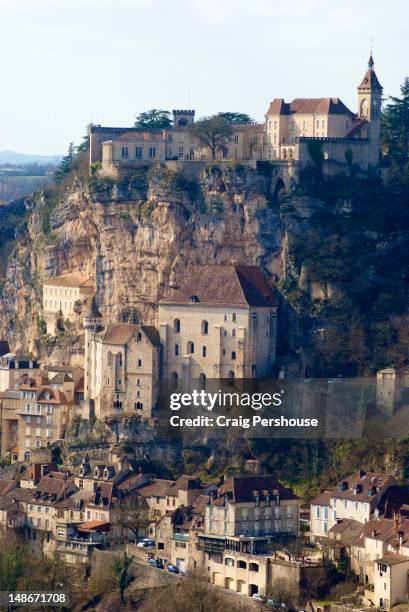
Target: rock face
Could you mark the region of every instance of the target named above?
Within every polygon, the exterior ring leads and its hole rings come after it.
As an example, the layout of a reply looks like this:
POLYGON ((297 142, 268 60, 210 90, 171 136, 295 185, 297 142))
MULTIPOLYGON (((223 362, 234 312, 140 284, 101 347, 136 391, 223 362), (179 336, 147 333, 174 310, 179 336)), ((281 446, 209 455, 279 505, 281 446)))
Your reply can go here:
POLYGON ((0 301, 0 336, 8 338, 13 349, 34 352, 46 357, 75 354, 81 348, 81 316, 68 337, 53 341, 39 337, 39 317, 41 313, 42 283, 46 278, 68 272, 79 271, 89 273, 96 281, 97 303, 107 321, 130 320, 156 324, 157 300, 181 283, 189 270, 196 265, 238 263, 256 264, 278 281, 289 266, 286 256, 287 231, 295 223, 303 223, 308 217, 309 198, 297 199, 295 208, 288 204, 282 207, 274 201, 271 192, 271 178, 253 169, 241 167, 208 168, 196 182, 163 168, 142 169, 132 176, 116 181, 99 178, 86 178, 75 175, 58 195, 42 193, 28 203, 33 208, 27 223, 17 236, 18 243, 9 261, 6 278, 0 301))

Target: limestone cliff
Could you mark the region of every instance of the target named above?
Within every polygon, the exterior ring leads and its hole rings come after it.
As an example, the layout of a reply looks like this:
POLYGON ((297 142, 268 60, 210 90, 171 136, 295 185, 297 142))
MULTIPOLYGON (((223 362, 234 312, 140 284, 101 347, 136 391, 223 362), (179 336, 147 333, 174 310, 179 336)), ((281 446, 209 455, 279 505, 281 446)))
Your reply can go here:
POLYGON ((185 178, 179 174, 163 168, 145 169, 116 181, 104 178, 90 178, 75 172, 59 192, 42 192, 27 202, 32 210, 27 223, 17 232, 17 245, 9 261, 6 279, 0 301, 0 335, 8 337, 14 349, 25 350, 61 358, 77 351, 80 346, 80 315, 77 325, 58 342, 45 338, 39 343, 42 283, 48 277, 71 271, 87 272, 96 279, 97 301, 106 320, 117 321, 137 318, 146 323, 155 323, 156 305, 159 298, 181 282, 190 268, 199 264, 240 262, 259 265, 276 280, 280 279, 287 266, 285 251, 288 211, 283 213, 271 194, 271 177, 252 168, 226 166, 223 170, 213 166, 196 178, 185 178))

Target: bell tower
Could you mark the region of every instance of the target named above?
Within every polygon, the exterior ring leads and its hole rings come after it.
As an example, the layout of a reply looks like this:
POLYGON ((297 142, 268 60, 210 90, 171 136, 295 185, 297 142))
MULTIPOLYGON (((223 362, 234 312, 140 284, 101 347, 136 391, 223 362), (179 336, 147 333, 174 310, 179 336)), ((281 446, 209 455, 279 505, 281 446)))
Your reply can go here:
POLYGON ((379 165, 380 143, 380 123, 381 111, 382 93, 383 89, 378 79, 374 69, 374 61, 371 53, 368 63, 368 68, 360 84, 357 89, 358 97, 358 118, 368 122, 367 134, 370 141, 369 159, 368 160, 370 165, 379 165))

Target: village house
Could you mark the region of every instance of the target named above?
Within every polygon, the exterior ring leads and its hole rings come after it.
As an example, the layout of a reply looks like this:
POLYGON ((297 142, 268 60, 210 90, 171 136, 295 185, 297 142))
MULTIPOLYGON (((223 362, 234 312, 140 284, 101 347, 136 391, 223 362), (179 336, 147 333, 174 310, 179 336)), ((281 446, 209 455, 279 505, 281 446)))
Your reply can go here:
POLYGON ((265 594, 274 579, 289 575, 282 569, 286 564, 274 563, 269 553, 271 543, 275 535, 298 536, 299 530, 299 500, 290 489, 285 488, 271 476, 230 477, 219 489, 216 496, 210 495, 205 509, 203 534, 199 534, 199 549, 207 554, 205 563, 211 583, 251 596, 256 593, 265 594))
POLYGON ((311 501, 311 539, 316 540, 320 537, 328 537, 329 530, 341 519, 353 519, 363 525, 372 518, 383 496, 389 487, 397 485, 396 480, 391 475, 362 470, 340 481, 336 487, 322 493, 311 501))
POLYGON ((76 273, 68 273, 46 280, 43 285, 43 316, 46 326, 47 334, 54 335, 64 330, 67 322, 74 322, 77 320, 82 308, 94 293, 94 282, 87 274, 76 273))
MULTIPOLYGON (((3 415, 2 422, 11 421, 18 430, 18 460, 24 460, 30 457, 31 450, 36 449, 47 448, 56 441, 63 438, 71 417, 74 406, 74 384, 72 379, 61 381, 50 381, 40 372, 35 378, 23 377, 19 390, 20 398, 18 407, 10 414, 3 415)), ((10 430, 12 425, 6 424, 10 430)))
POLYGON ((207 379, 264 378, 272 375, 275 362, 276 342, 276 320, 277 308, 272 287, 258 267, 239 265, 215 265, 195 269, 187 276, 185 284, 168 297, 159 301, 159 316, 160 336, 163 348, 163 377, 171 380, 174 387, 180 381, 183 385, 195 380, 204 388, 207 379))
MULTIPOLYGON (((380 119, 382 88, 374 69, 374 62, 371 55, 368 62, 368 67, 357 89, 357 111, 353 113, 338 97, 316 98, 297 98, 288 103, 282 98, 276 98, 270 103, 263 125, 234 125, 230 141, 216 151, 216 159, 249 162, 256 160, 269 160, 282 166, 297 166, 301 167, 311 163, 310 144, 315 143, 320 148, 324 161, 335 167, 353 163, 363 168, 379 165, 380 143, 380 119)), ((122 128, 105 127, 98 125, 92 126, 90 132, 90 164, 100 163, 104 174, 112 174, 119 169, 135 168, 140 164, 159 162, 171 165, 173 161, 185 163, 204 162, 212 160, 212 152, 193 137, 189 129, 195 120, 195 110, 173 110, 173 124, 168 129, 122 128)))

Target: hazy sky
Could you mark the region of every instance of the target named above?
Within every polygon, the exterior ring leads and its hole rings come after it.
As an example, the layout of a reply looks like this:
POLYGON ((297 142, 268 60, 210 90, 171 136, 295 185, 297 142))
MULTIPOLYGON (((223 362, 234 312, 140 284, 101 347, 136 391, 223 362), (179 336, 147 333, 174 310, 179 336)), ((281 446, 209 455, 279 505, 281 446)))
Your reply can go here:
POLYGON ((372 37, 376 70, 386 95, 397 94, 404 77, 409 75, 409 0, 343 0, 337 3, 326 0, 134 0, 0 0, 0 55, 1 61, 0 150, 9 149, 21 152, 54 154, 65 152, 70 141, 79 142, 88 122, 117 126, 132 125, 136 113, 151 108, 196 108, 197 117, 228 110, 246 112, 261 121, 272 98, 338 96, 354 111, 356 106, 356 88, 365 71, 372 37))

